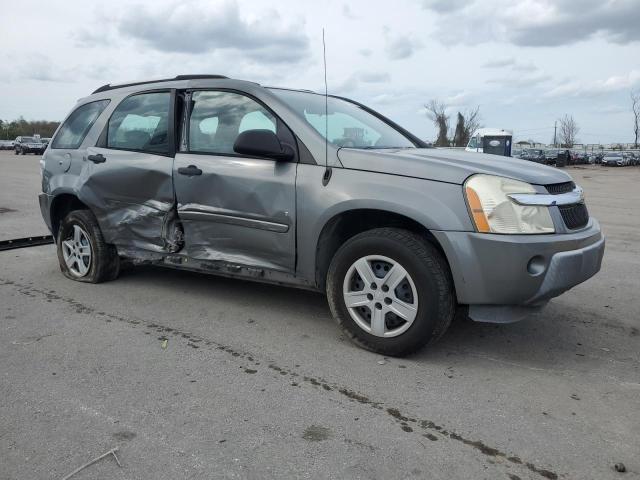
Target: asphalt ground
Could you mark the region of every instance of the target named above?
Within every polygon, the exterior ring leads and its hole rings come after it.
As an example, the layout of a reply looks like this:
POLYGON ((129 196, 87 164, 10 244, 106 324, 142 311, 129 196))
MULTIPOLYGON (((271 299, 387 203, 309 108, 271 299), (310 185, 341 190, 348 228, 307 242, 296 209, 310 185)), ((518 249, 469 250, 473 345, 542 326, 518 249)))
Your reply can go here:
MULTIPOLYGON (((356 348, 343 336, 331 318, 324 297, 315 293, 160 268, 136 268, 110 283, 91 285, 70 281, 60 274, 53 245, 0 252, 0 479, 59 479, 116 446, 121 468, 110 455, 78 473, 72 479, 356 478, 367 479, 629 479, 640 475, 640 169, 590 166, 566 169, 586 191, 590 213, 601 221, 608 242, 602 270, 597 276, 551 302, 544 311, 516 324, 496 325, 457 321, 439 344, 408 359, 385 358, 356 348), (624 462, 627 473, 615 472, 615 463, 624 462)), ((40 186, 38 156, 16 157, 6 151, 0 154, 0 239, 48 233, 40 217, 36 196, 40 186)))

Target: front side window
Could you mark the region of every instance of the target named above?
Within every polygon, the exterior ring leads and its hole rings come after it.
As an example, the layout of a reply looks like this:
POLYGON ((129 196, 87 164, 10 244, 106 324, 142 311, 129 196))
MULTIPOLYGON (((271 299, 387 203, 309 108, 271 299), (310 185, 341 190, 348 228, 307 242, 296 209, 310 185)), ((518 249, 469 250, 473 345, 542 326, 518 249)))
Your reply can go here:
POLYGON ((197 91, 192 93, 192 107, 189 120, 189 151, 194 152, 226 154, 234 154, 234 144, 239 134, 248 130, 269 130, 276 133, 276 118, 259 103, 248 97, 237 93, 217 91, 197 91))
POLYGON ((161 154, 169 154, 169 115, 171 94, 167 92, 155 92, 135 95, 127 98, 116 108, 109 121, 107 136, 107 148, 111 148, 138 151, 161 154))
POLYGON ((272 92, 286 103, 302 118, 331 143, 337 147, 358 148, 407 148, 416 146, 410 139, 387 123, 355 104, 335 97, 329 97, 325 107, 325 96, 312 93, 272 88, 272 92))
POLYGON ((107 99, 84 104, 72 112, 60 128, 53 141, 51 147, 54 149, 78 149, 96 120, 109 103, 110 101, 107 99))

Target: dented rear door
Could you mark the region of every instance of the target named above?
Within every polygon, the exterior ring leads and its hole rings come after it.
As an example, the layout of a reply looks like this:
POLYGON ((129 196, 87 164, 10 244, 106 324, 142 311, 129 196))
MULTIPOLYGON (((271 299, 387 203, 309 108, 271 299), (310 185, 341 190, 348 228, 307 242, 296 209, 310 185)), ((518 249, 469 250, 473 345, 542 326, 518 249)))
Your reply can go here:
POLYGON ((144 252, 167 252, 166 232, 175 206, 172 179, 174 147, 173 107, 174 93, 166 90, 135 94, 124 99, 113 112, 96 147, 88 148, 84 157, 80 180, 79 196, 95 213, 106 241, 115 244, 121 254, 135 257, 144 256, 144 252))
POLYGON ((234 153, 233 145, 238 134, 249 129, 272 129, 282 141, 295 147, 294 137, 285 125, 263 105, 242 93, 223 91, 198 91, 190 93, 183 143, 186 151, 177 153, 174 164, 174 181, 178 212, 184 230, 185 254, 195 259, 290 272, 295 270, 295 218, 296 208, 295 185, 297 162, 243 156, 234 153))

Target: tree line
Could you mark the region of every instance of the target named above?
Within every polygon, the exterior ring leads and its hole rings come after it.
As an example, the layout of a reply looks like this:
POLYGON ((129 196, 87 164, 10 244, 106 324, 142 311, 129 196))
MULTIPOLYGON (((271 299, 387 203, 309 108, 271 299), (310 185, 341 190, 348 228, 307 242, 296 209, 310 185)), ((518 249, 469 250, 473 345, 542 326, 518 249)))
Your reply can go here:
MULTIPOLYGON (((481 127, 479 107, 462 112, 458 110, 455 130, 450 128, 451 117, 449 113, 450 106, 436 98, 423 106, 437 130, 437 137, 434 143, 435 146, 446 147, 451 146, 462 147, 467 145, 475 130, 481 127)), ((556 121, 552 144, 566 148, 571 148, 579 142, 577 136, 580 131, 578 124, 571 114, 566 114, 556 121)), ((633 115, 633 122, 634 144, 635 148, 639 148, 640 130, 640 90, 632 90, 630 94, 631 102, 631 111, 633 115)))
MULTIPOLYGON (((455 129, 450 130, 450 115, 446 112, 450 107, 440 100, 433 99, 428 104, 424 105, 429 117, 433 122, 438 131, 434 146, 453 146, 462 147, 467 145, 473 132, 481 127, 479 107, 462 112, 458 111, 455 129)), ((19 136, 32 136, 37 133, 42 137, 48 138, 52 137, 60 122, 42 120, 28 121, 22 117, 12 121, 0 120, 0 139, 7 140, 12 140, 19 136)), ((580 129, 572 115, 566 115, 559 120, 559 130, 554 135, 553 143, 562 145, 564 147, 572 147, 577 141, 577 135, 580 129)), ((640 133, 640 91, 631 91, 631 109, 633 117, 634 145, 638 148, 640 133)))
POLYGON ((48 138, 52 137, 60 122, 41 120, 32 120, 28 121, 21 117, 19 119, 11 121, 4 120, 0 120, 0 139, 7 140, 12 140, 19 136, 32 136, 38 133, 41 137, 48 138))

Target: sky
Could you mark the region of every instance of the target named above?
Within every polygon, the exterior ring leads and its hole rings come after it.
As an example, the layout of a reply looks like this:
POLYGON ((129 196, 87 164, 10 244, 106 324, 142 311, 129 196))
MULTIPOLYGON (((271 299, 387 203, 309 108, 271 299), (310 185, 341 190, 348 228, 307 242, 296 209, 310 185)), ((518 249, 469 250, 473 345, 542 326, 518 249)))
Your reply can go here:
POLYGON ((640 0, 316 0, 156 0, 152 1, 26 0, 3 3, 0 56, 0 119, 11 120, 16 118, 62 120, 77 101, 102 84, 170 77, 178 74, 211 73, 277 86, 323 91, 322 28, 326 36, 328 93, 345 95, 380 111, 423 139, 433 140, 437 133, 423 106, 433 98, 446 103, 452 116, 479 106, 482 126, 514 130, 515 139, 552 142, 554 122, 566 114, 573 115, 579 126, 578 140, 584 143, 633 142, 633 121, 630 98, 631 89, 640 90, 640 0))

